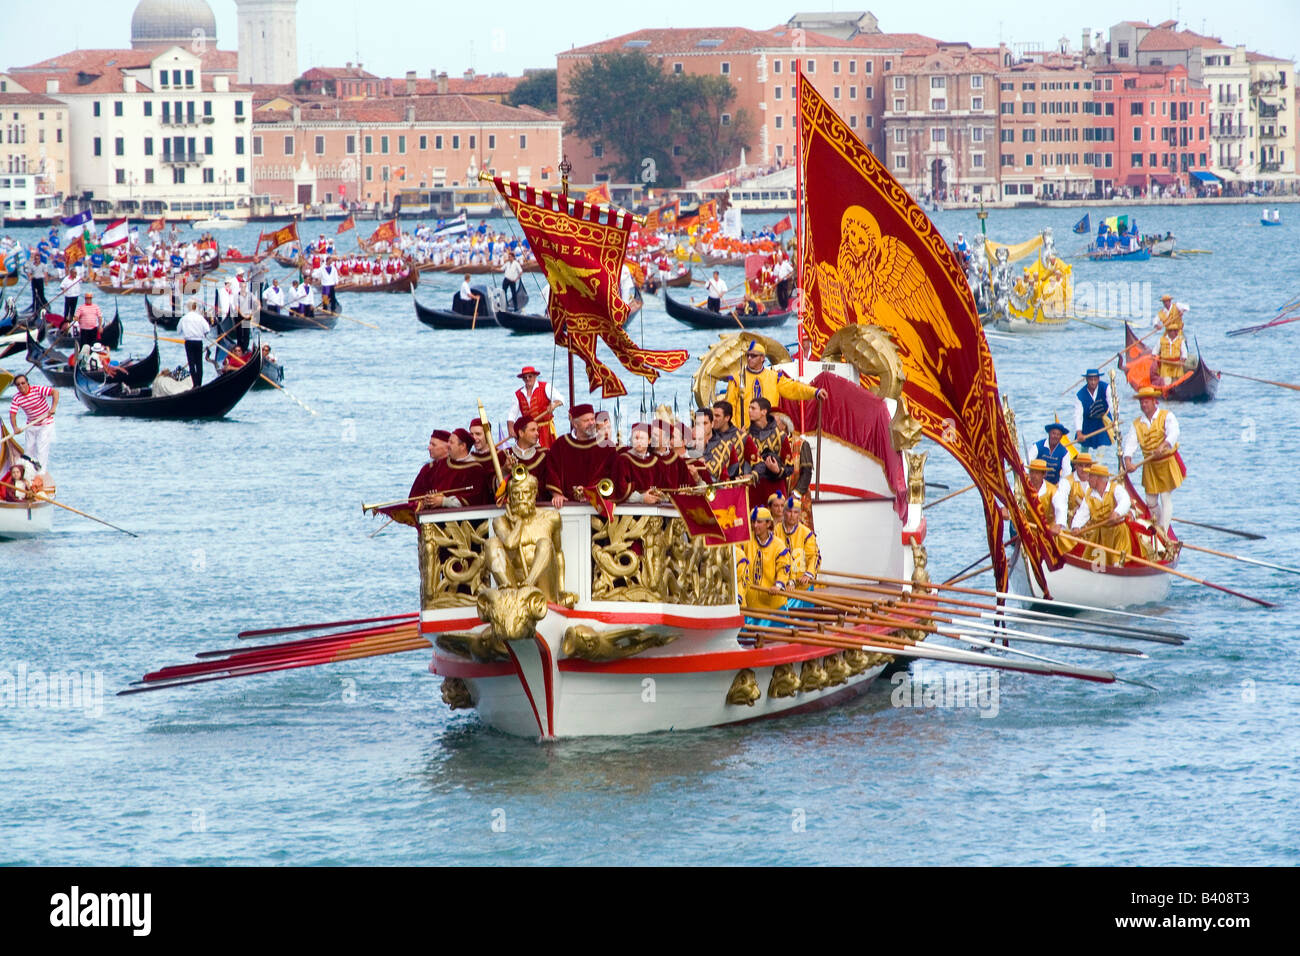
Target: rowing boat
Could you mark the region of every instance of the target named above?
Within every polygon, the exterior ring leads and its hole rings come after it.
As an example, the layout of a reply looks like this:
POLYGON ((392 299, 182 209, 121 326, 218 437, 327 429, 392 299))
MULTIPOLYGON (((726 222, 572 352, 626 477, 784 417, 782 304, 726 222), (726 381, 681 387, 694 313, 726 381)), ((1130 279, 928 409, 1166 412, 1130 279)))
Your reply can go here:
MULTIPOLYGON (((437 309, 423 305, 413 295, 412 299, 418 320, 435 329, 470 331, 486 327, 499 327, 496 312, 491 303, 491 297, 487 295, 481 287, 476 287, 482 296, 477 315, 464 314, 451 309, 437 309)), ((545 319, 548 332, 550 328, 549 319, 545 319)))
POLYGON ((716 312, 679 302, 665 292, 665 307, 670 316, 696 328, 712 329, 757 328, 777 327, 784 324, 791 318, 792 311, 770 311, 754 315, 738 315, 734 312, 716 312))
POLYGON ((1130 325, 1125 323, 1126 346, 1120 360, 1120 366, 1129 376, 1130 384, 1137 388, 1149 383, 1160 389, 1165 400, 1185 402, 1206 402, 1215 399, 1221 378, 1220 373, 1210 368, 1199 355, 1199 347, 1194 367, 1173 382, 1155 385, 1150 380, 1160 360, 1135 334, 1130 325), (1135 377, 1141 384, 1134 384, 1135 377))
POLYGON ((336 326, 338 319, 337 314, 318 309, 310 316, 300 314, 283 309, 275 310, 262 305, 259 316, 259 324, 273 331, 284 332, 307 330, 331 330, 336 326))
POLYGON ((207 419, 224 417, 245 395, 259 378, 262 364, 259 350, 251 360, 239 368, 223 374, 199 387, 167 396, 153 396, 151 387, 146 386, 132 395, 119 383, 100 383, 88 377, 79 367, 74 376, 74 390, 81 403, 93 413, 114 416, 160 419, 207 419))

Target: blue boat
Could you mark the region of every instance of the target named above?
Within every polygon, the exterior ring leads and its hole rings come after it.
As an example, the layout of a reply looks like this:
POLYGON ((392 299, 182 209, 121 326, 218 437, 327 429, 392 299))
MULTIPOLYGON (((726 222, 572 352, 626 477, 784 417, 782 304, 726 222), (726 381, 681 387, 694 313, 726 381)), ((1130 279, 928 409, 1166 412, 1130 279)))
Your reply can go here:
POLYGON ((1089 260, 1103 262, 1139 262, 1148 261, 1152 256, 1149 248, 1141 248, 1137 250, 1126 252, 1112 252, 1106 249, 1098 249, 1094 246, 1090 246, 1087 253, 1089 260))

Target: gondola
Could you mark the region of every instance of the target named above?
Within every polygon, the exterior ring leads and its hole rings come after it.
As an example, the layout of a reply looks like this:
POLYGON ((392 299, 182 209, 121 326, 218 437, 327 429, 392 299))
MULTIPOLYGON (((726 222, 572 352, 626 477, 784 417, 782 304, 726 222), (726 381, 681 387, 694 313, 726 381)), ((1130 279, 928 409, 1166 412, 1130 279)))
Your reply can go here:
POLYGON ((144 301, 147 317, 156 327, 160 327, 167 331, 175 331, 182 316, 179 312, 164 312, 155 309, 147 294, 144 301))
POLYGON ((689 288, 693 281, 693 277, 692 272, 688 271, 677 275, 673 276, 664 281, 665 286, 671 288, 689 288))
POLYGON ((788 321, 792 314, 789 310, 778 312, 771 311, 755 315, 746 315, 738 316, 733 312, 716 312, 678 302, 665 292, 665 304, 667 312, 670 316, 696 328, 717 329, 745 329, 775 327, 783 324, 788 321))
MULTIPOLYGON (((1212 370, 1200 356, 1198 346, 1196 366, 1182 377, 1171 383, 1160 386, 1166 400, 1185 402, 1208 402, 1216 397, 1221 377, 1219 372, 1212 370)), ((1119 366, 1124 370, 1133 362, 1145 356, 1150 356, 1158 362, 1154 354, 1134 333, 1130 325, 1125 322, 1126 346, 1119 366)))
POLYGON ((277 361, 264 362, 260 375, 251 388, 256 389, 270 389, 283 384, 284 376, 284 367, 277 361))
MULTIPOLYGON (((553 334, 553 328, 549 316, 501 310, 496 313, 496 319, 498 324, 516 334, 553 334)), ((638 300, 631 310, 624 324, 629 321, 641 311, 642 305, 638 300)))
POLYGON ((87 377, 79 367, 74 376, 74 388, 78 398, 92 413, 119 416, 159 419, 207 419, 223 417, 241 400, 259 378, 262 364, 259 350, 249 362, 240 368, 219 376, 199 387, 173 395, 154 397, 148 388, 136 395, 124 394, 123 386, 116 383, 98 383, 87 377))
MULTIPOLYGON (((69 361, 69 355, 60 352, 51 347, 42 347, 27 330, 27 360, 35 365, 50 384, 56 387, 73 387, 74 371, 69 361)), ((153 349, 144 357, 118 365, 118 374, 113 377, 112 382, 137 388, 151 383, 157 375, 160 367, 156 336, 153 349)), ((107 380, 103 373, 82 369, 82 373, 88 380, 101 383, 107 380)))
MULTIPOLYGON (((482 295, 479 312, 476 316, 457 312, 452 309, 438 309, 424 306, 412 295, 417 317, 421 322, 435 329, 459 330, 470 331, 486 327, 493 328, 499 326, 490 296, 482 286, 472 288, 482 295)), ((548 331, 550 327, 549 319, 545 319, 548 331)))
POLYGON ((303 330, 332 330, 337 324, 338 314, 328 313, 318 308, 311 317, 291 312, 286 309, 275 311, 262 306, 260 310, 259 322, 263 327, 279 332, 285 332, 303 330))
MULTIPOLYGON (((103 326, 98 340, 111 350, 116 350, 120 345, 123 335, 123 328, 119 313, 115 310, 114 318, 103 326)), ((72 323, 67 323, 61 331, 52 335, 51 346, 56 347, 70 347, 74 341, 72 334, 68 329, 72 323)))

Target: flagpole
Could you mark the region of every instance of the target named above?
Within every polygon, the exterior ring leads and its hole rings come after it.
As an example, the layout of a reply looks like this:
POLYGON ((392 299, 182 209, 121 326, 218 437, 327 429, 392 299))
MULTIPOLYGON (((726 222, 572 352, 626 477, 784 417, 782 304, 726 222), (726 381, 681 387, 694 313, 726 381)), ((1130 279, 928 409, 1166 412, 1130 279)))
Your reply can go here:
MULTIPOLYGON (((563 329, 568 360, 568 387, 569 403, 568 407, 571 413, 575 405, 574 372, 574 361, 570 338, 568 334, 569 324, 569 319, 566 313, 563 329)), ((565 154, 559 166, 562 178, 561 183, 564 210, 567 216, 569 209, 569 177, 572 167, 565 154)))

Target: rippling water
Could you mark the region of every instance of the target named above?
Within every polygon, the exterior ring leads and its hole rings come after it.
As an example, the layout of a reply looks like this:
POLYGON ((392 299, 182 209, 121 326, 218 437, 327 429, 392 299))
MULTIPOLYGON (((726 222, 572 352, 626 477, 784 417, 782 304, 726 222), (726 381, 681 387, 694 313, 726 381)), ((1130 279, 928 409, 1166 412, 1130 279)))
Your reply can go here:
MULTIPOLYGON (((125 698, 111 696, 148 669, 233 643, 240 628, 413 611, 418 587, 413 533, 362 517, 359 503, 399 496, 422 461, 428 429, 473 418, 475 397, 502 408, 524 363, 562 383, 563 363, 546 338, 433 331, 419 324, 405 295, 345 298, 346 312, 381 329, 342 321, 332 334, 299 333, 274 339, 290 391, 320 413, 312 417, 280 393, 254 392, 221 422, 172 423, 92 418, 64 392, 53 461, 63 501, 141 533, 137 540, 61 512, 49 537, 0 547, 9 571, 0 670, 102 671, 102 713, 0 706, 0 863, 106 864, 571 863, 1295 864, 1300 831, 1294 807, 1300 696, 1296 675, 1295 577, 1186 552, 1182 569, 1284 605, 1270 612, 1181 580, 1172 585, 1169 615, 1190 622, 1193 639, 1180 649, 1150 644, 1151 661, 1121 661, 1076 650, 1069 657, 1153 682, 1159 691, 1002 674, 998 713, 892 707, 887 683, 840 710, 731 729, 546 745, 503 737, 443 705, 421 652, 125 698)), ((1258 206, 1139 209, 1142 229, 1175 232, 1182 247, 1213 251, 1184 260, 1102 266, 1076 260, 1077 281, 1151 281, 1153 303, 1167 289, 1194 307, 1188 323, 1211 366, 1300 382, 1292 326, 1227 340, 1225 329, 1263 320, 1297 291, 1296 221, 1276 230, 1258 226, 1258 206)), ((1177 495, 1177 515, 1268 533, 1260 543, 1184 528, 1193 543, 1299 565, 1293 483, 1297 395, 1226 377, 1215 404, 1177 407, 1190 478, 1177 495)), ((994 341, 1000 385, 1013 401, 1026 437, 1069 407, 1059 393, 1083 370, 1123 346, 1122 332, 1075 324, 1062 334, 994 341)), ((937 578, 952 573, 983 551, 979 503, 969 494, 929 511, 931 567, 937 578)), ((1069 231, 1081 210, 993 211, 990 235, 1014 243, 1051 224, 1065 254, 1082 245, 1069 231)), ((649 301, 643 339, 703 352, 715 335, 683 328, 649 301)), ((662 380, 653 398, 689 406, 689 380, 682 374, 662 380)), ((966 476, 935 450, 926 477, 959 488, 966 476)), ((979 228, 971 212, 937 214, 946 236, 979 228)), ((422 302, 445 302, 457 283, 438 279, 420 285, 422 302)), ((141 302, 121 299, 127 329, 147 332, 141 302)), ((631 377, 623 421, 640 417, 641 389, 631 377)), ((220 236, 251 248, 255 228, 220 236)), ((164 345, 164 364, 182 364, 182 347, 164 345)))

